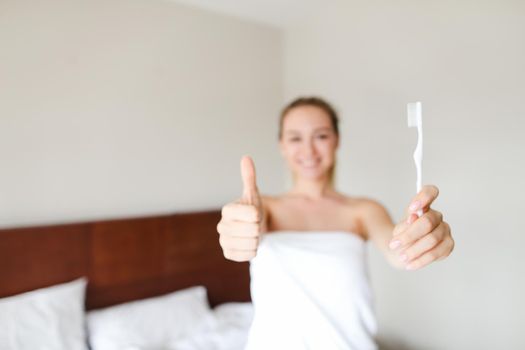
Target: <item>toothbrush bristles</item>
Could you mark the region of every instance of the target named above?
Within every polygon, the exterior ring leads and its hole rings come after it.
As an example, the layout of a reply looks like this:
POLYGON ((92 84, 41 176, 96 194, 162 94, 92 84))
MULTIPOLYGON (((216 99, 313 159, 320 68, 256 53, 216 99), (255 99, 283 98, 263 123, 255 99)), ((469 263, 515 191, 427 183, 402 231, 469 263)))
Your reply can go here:
POLYGON ((408 103, 407 108, 407 115, 408 127, 418 127, 422 122, 422 113, 421 102, 415 102, 413 103, 408 103))

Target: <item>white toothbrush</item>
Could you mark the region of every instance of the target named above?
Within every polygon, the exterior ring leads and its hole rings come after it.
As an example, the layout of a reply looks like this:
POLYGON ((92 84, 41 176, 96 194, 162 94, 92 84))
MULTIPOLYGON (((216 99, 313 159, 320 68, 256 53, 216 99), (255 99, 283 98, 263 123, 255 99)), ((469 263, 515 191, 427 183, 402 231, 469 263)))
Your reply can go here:
MULTIPOLYGON (((407 103, 408 127, 417 127, 418 135, 418 139, 416 148, 414 152, 413 157, 415 162, 417 174, 417 181, 416 185, 417 193, 421 192, 422 182, 422 166, 423 144, 422 121, 422 106, 421 102, 416 102, 412 103, 407 103)), ((419 218, 423 213, 422 209, 419 209, 417 212, 419 218)))

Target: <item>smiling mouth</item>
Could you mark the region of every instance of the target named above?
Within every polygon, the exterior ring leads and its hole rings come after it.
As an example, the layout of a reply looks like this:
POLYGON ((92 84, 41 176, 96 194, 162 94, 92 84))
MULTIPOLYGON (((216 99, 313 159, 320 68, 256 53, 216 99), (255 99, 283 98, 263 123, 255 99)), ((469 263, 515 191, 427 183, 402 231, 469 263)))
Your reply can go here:
POLYGON ((316 168, 320 163, 320 161, 316 160, 309 160, 307 161, 300 161, 299 163, 302 167, 307 168, 316 168))

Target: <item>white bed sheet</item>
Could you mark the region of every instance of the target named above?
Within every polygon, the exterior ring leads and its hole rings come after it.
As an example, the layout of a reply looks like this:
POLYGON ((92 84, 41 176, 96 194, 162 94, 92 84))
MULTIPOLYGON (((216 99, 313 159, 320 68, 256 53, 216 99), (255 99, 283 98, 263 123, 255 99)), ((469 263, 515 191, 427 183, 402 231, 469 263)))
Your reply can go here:
POLYGON ((250 303, 226 303, 218 306, 212 311, 212 317, 200 327, 196 329, 188 336, 171 343, 168 348, 170 350, 244 350, 247 340, 249 331, 253 317, 253 305, 250 303))

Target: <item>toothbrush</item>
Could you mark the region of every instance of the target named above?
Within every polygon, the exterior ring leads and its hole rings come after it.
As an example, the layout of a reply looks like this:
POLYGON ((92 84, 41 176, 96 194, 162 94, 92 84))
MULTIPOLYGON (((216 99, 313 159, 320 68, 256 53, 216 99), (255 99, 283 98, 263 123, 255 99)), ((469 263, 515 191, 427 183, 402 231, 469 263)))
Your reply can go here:
MULTIPOLYGON (((407 103, 407 113, 408 117, 407 119, 409 128, 417 128, 418 134, 418 139, 416 148, 413 155, 414 161, 416 166, 417 176, 416 189, 418 194, 421 190, 422 184, 422 164, 423 144, 422 121, 422 102, 416 102, 412 103, 407 103)), ((421 217, 423 213, 422 209, 419 209, 417 212, 418 217, 421 217)))

